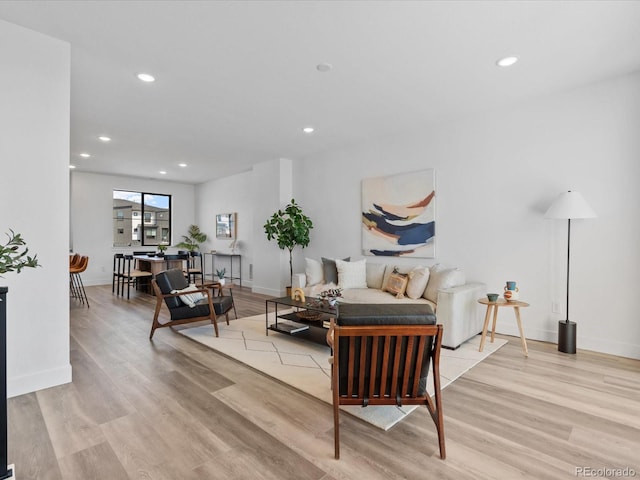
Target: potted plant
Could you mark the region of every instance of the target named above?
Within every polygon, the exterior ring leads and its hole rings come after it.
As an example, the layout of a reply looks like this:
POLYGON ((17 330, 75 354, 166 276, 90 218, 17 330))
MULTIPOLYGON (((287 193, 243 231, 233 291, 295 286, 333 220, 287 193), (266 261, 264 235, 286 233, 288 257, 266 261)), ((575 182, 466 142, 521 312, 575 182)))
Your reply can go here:
POLYGON ((222 268, 220 269, 216 269, 216 275, 220 284, 223 285, 225 284, 225 280, 226 268, 222 268))
MULTIPOLYGON (((0 395, 0 413, 3 417, 1 422, 3 431, 0 431, 0 436, 2 443, 0 453, 0 478, 8 478, 13 477, 13 471, 7 467, 7 410, 6 387, 6 299, 8 288, 0 285, 0 334, 3 338, 1 343, 4 350, 0 352, 3 362, 0 372, 0 388, 2 392, 0 395)), ((28 249, 20 234, 16 234, 13 230, 10 230, 9 238, 8 242, 0 246, 0 279, 6 273, 14 272, 20 274, 23 268, 34 268, 40 266, 37 259, 37 254, 32 257, 28 255, 28 249)))
POLYGON ((269 220, 265 223, 264 228, 268 240, 276 240, 279 248, 289 250, 290 282, 288 289, 290 289, 293 282, 293 276, 292 253, 294 248, 299 244, 302 248, 307 247, 310 241, 309 233, 313 226, 311 219, 305 215, 299 205, 293 199, 283 210, 279 210, 273 214, 269 220))
POLYGON ((191 252, 199 250, 201 244, 207 240, 207 235, 201 231, 197 225, 191 225, 188 231, 188 235, 182 235, 183 241, 177 244, 176 247, 185 249, 191 252))
POLYGON ((159 251, 156 255, 160 257, 163 257, 165 254, 166 249, 167 251, 168 246, 165 244, 162 243, 157 246, 158 251, 159 251))

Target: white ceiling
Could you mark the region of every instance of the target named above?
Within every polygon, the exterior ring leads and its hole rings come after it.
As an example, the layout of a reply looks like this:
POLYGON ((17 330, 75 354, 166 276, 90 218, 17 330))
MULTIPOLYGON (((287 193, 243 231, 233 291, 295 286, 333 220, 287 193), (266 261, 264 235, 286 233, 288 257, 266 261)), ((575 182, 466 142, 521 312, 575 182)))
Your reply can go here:
POLYGON ((128 175, 196 183, 247 170, 252 164, 277 158, 296 159, 385 136, 424 130, 429 124, 511 104, 640 70, 640 2, 636 1, 296 1, 6 1, 0 1, 0 18, 71 43, 71 159, 78 170, 128 175), (497 59, 514 53, 522 60, 508 69, 495 67, 497 59), (157 82, 145 85, 134 76, 141 71, 156 75, 157 82), (334 66, 330 72, 320 73, 315 66, 326 61, 334 66), (114 139, 106 145, 95 138, 102 133, 114 139), (310 124, 317 129, 312 135, 304 134, 301 129, 310 124), (79 158, 80 152, 90 152, 90 159, 79 158))

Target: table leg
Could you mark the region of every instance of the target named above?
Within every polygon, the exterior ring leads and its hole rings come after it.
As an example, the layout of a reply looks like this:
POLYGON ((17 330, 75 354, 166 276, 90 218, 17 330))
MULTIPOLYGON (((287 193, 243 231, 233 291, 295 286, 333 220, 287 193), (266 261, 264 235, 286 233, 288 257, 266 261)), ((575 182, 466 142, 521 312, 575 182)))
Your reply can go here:
POLYGON ((525 337, 524 334, 521 320, 519 307, 514 307, 514 311, 516 318, 520 334, 522 348, 524 353, 525 357, 528 357, 528 350, 525 337))
POLYGON ((496 328, 497 320, 498 309, 497 305, 495 306, 494 307, 493 318, 491 336, 491 343, 495 342, 494 341, 496 328))
POLYGON ((480 345, 479 349, 479 353, 483 351, 486 336, 490 318, 491 308, 492 310, 492 305, 487 305, 487 310, 485 316, 482 333, 480 345))

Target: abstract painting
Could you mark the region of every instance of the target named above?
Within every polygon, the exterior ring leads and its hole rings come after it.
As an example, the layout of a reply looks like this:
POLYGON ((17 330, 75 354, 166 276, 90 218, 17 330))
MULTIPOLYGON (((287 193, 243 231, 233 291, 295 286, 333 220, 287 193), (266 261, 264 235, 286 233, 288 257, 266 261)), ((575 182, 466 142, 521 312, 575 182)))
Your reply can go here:
POLYGON ((435 258, 435 173, 433 168, 421 171, 382 177, 362 179, 362 243, 364 255, 435 258))

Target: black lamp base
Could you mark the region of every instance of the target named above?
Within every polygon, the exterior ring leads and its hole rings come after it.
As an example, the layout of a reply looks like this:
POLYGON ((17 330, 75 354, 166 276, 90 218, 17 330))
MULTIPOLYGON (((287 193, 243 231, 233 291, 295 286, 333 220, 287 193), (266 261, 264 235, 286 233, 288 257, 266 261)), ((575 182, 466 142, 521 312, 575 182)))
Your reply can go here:
POLYGON ((571 354, 576 354, 576 340, 577 326, 575 322, 559 321, 558 340, 558 351, 571 354))

